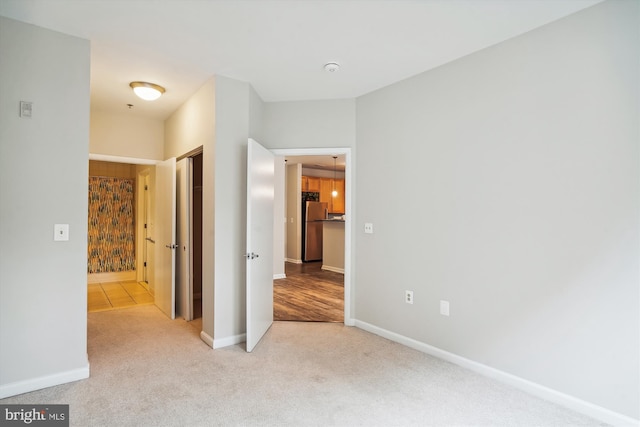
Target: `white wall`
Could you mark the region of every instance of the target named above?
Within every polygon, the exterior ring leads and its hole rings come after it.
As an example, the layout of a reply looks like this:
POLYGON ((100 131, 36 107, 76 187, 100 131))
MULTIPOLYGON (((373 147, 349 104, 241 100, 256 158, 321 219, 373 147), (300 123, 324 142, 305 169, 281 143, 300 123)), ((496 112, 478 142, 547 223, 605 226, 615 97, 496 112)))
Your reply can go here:
POLYGON ((0 250, 0 398, 88 377, 86 301, 87 197, 89 130, 89 68, 90 54, 88 41, 0 17, 0 230, 3 238, 0 250), (53 242, 53 230, 56 223, 70 224, 70 241, 53 242), (29 119, 18 116, 20 101, 33 101, 33 117, 29 119))
POLYGON ((343 100, 302 101, 265 103, 263 118, 264 127, 263 131, 264 139, 263 145, 273 148, 294 148, 355 147, 355 99, 345 99, 343 100))
POLYGON ((215 140, 215 122, 216 118, 215 95, 215 78, 208 81, 177 110, 165 121, 165 143, 164 150, 166 158, 177 157, 187 153, 196 148, 203 146, 203 217, 202 230, 203 234, 202 249, 202 317, 203 339, 211 345, 214 334, 214 309, 213 305, 215 260, 214 253, 214 200, 215 140))
POLYGON ((246 295, 245 290, 246 262, 243 256, 246 251, 246 178, 247 146, 249 135, 249 124, 250 88, 247 83, 216 75, 216 120, 215 207, 215 291, 214 300, 215 326, 214 331, 215 347, 223 346, 230 343, 242 341, 246 323, 246 295))
POLYGON ((264 123, 264 112, 265 104, 252 86, 249 84, 249 133, 254 140, 262 144, 264 123))
POLYGON ((634 1, 609 1, 459 60, 357 99, 357 231, 367 222, 375 224, 373 235, 356 234, 356 316, 359 320, 470 359, 636 419, 639 415, 639 182, 639 3, 634 1), (450 300, 451 317, 439 315, 439 300, 450 300), (403 302, 404 289, 414 290, 414 305, 403 302))
POLYGON ((164 160, 164 121, 132 116, 128 114, 115 114, 92 110, 90 121, 90 153, 153 160, 164 160))

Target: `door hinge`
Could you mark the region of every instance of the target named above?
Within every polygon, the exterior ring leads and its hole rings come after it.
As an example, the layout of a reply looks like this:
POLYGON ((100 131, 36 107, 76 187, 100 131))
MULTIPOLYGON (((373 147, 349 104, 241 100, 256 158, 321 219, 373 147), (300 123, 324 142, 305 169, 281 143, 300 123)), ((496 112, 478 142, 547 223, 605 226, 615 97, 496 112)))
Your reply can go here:
POLYGON ((254 259, 259 257, 259 254, 258 254, 251 252, 252 253, 244 254, 243 256, 248 259, 254 259))

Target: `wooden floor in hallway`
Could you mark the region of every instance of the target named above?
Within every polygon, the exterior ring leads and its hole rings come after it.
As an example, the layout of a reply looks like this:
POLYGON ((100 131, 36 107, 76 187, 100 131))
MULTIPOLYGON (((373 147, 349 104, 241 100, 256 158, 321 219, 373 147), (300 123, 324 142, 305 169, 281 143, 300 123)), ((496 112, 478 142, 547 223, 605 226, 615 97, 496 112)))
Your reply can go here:
POLYGON ((321 269, 322 262, 310 262, 301 264, 285 263, 285 272, 286 278, 274 280, 274 320, 281 321, 306 321, 329 322, 344 322, 344 275, 336 272, 326 271, 321 269))

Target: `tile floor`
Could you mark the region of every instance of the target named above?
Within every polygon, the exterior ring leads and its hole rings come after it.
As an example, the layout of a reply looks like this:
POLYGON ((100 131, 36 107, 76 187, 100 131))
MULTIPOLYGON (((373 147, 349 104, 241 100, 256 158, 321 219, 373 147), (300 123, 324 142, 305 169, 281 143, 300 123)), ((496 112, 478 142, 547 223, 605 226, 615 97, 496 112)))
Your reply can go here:
POLYGON ((154 298, 143 285, 135 281, 92 284, 88 284, 88 312, 104 311, 144 304, 153 304, 154 298))

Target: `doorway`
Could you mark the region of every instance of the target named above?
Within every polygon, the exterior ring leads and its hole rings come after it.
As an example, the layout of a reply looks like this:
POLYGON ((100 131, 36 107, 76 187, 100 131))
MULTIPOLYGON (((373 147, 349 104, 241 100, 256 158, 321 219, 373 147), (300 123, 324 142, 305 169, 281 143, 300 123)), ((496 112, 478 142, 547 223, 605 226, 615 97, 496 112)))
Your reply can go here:
POLYGON ((200 332, 202 327, 202 250, 203 216, 202 212, 203 200, 203 160, 202 147, 179 157, 176 163, 176 200, 177 204, 176 245, 177 249, 176 258, 175 284, 176 292, 176 315, 182 317, 200 332))
MULTIPOLYGON (((338 155, 343 160, 344 206, 344 217, 343 228, 342 247, 344 254, 341 259, 343 268, 337 271, 326 270, 322 268, 322 262, 303 263, 302 258, 292 259, 286 256, 282 259, 284 279, 277 279, 278 273, 274 282, 274 308, 282 303, 282 298, 287 298, 287 304, 295 311, 299 308, 301 313, 309 310, 309 305, 323 304, 323 301, 332 300, 333 304, 328 318, 323 314, 301 316, 298 320, 319 321, 334 321, 343 322, 347 325, 353 325, 354 321, 351 317, 351 244, 349 236, 351 235, 351 191, 352 187, 351 166, 351 148, 327 148, 325 149, 277 149, 271 150, 275 155, 287 160, 287 165, 291 159, 302 160, 317 167, 320 159, 329 159, 328 176, 335 178, 335 171, 332 157, 338 155), (279 296, 276 289, 280 280, 290 280, 295 286, 301 286, 305 289, 294 290, 289 296, 286 292, 279 296), (308 297, 315 292, 303 283, 311 281, 311 287, 322 291, 317 295, 308 297), (335 316, 335 302, 342 306, 342 315, 335 316)), ((302 225, 298 223, 297 227, 291 227, 292 217, 287 216, 282 245, 299 245, 297 254, 301 254, 301 235, 291 235, 300 232, 302 225)), ((302 182, 296 185, 295 195, 291 197, 282 204, 286 206, 283 211, 298 209, 297 218, 292 222, 301 221, 301 199, 292 204, 291 198, 301 196, 302 182)), ((284 193, 292 193, 290 180, 284 179, 275 185, 284 193)), ((280 214, 276 210, 276 217, 280 214)))
POLYGON ((129 162, 89 159, 89 195, 87 253, 88 312, 102 311, 153 303, 153 296, 149 291, 148 281, 145 277, 147 258, 144 239, 148 220, 148 170, 141 172, 137 165, 129 162))

